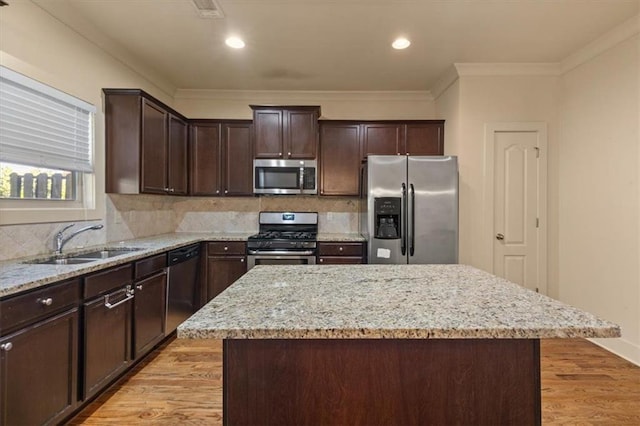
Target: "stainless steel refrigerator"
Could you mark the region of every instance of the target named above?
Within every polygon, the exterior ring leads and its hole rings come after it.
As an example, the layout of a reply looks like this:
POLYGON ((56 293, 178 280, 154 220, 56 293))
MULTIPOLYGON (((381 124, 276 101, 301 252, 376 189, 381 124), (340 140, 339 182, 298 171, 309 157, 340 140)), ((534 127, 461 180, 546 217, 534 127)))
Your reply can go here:
POLYGON ((458 177, 457 156, 378 156, 369 156, 363 169, 360 228, 368 243, 368 262, 375 264, 449 264, 458 262, 458 177))

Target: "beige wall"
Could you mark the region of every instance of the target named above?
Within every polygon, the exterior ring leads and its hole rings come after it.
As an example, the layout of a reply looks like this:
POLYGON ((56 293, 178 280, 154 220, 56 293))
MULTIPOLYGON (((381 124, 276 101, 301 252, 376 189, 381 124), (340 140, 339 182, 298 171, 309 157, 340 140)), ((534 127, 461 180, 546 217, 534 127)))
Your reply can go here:
POLYGON ((548 194, 547 295, 584 309, 622 325, 622 339, 596 339, 598 343, 640 365, 640 39, 637 34, 561 74, 562 64, 558 64, 558 75, 520 76, 462 75, 435 99, 437 117, 446 119, 447 153, 460 156, 460 261, 491 271, 492 267, 486 249, 486 230, 480 213, 484 203, 482 188, 484 176, 484 127, 490 122, 546 122, 548 127, 548 194))
MULTIPOLYGON (((5 211, 0 212, 2 223, 33 223, 29 225, 0 225, 0 239, 3 243, 0 249, 0 259, 6 259, 51 251, 53 234, 69 221, 91 221, 86 224, 103 223, 105 218, 104 173, 104 117, 101 88, 106 87, 142 88, 167 103, 172 103, 172 98, 157 87, 150 81, 53 18, 30 1, 15 1, 0 10, 0 64, 86 101, 96 106, 95 127, 95 208, 86 211, 57 213, 40 209, 19 212, 5 211)), ((68 247, 107 242, 107 230, 82 234, 69 243, 68 247)))
POLYGON ((640 201, 639 162, 640 144, 639 121, 640 38, 636 35, 563 75, 561 82, 561 139, 559 147, 559 264, 560 300, 587 310, 621 325, 624 338, 613 340, 607 339, 599 342, 640 364, 640 275, 639 271, 640 247, 640 201))
MULTIPOLYGON (((463 75, 436 99, 436 111, 438 116, 446 120, 446 153, 459 156, 460 182, 460 261, 489 271, 493 270, 491 255, 487 251, 485 222, 482 213, 485 206, 483 187, 487 173, 493 172, 485 170, 485 124, 499 122, 545 122, 548 127, 549 169, 549 210, 553 211, 557 206, 555 183, 555 156, 557 141, 557 92, 558 76, 468 76, 463 75)), ((550 258, 548 267, 547 292, 552 296, 557 294, 557 262, 550 258)), ((554 235, 550 235, 547 252, 553 254, 557 245, 554 235)), ((549 230, 557 227, 554 216, 549 215, 549 230)))
POLYGON ((360 119, 365 120, 388 119, 433 119, 435 114, 435 105, 429 92, 359 92, 267 91, 226 91, 204 90, 177 90, 175 97, 175 108, 190 118, 252 119, 252 112, 249 105, 321 105, 321 119, 360 119))

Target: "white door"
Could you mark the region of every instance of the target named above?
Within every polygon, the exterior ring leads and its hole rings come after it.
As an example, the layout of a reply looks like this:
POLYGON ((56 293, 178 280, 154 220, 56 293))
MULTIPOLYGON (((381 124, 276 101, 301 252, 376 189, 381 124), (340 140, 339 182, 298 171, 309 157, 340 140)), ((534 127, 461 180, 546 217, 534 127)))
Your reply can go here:
POLYGON ((546 292, 545 263, 543 258, 546 254, 541 219, 547 219, 542 210, 545 205, 546 189, 545 181, 546 167, 541 162, 541 135, 539 131, 507 130, 496 129, 493 133, 494 161, 493 258, 493 269, 495 274, 532 290, 546 292))

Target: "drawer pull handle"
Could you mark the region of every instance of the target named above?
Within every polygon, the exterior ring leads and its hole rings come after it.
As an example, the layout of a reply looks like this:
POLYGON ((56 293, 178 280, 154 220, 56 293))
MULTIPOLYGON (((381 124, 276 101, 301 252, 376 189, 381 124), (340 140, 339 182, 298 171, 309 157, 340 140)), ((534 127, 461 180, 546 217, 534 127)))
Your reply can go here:
POLYGON ((108 309, 112 309, 134 298, 134 294, 130 286, 127 286, 127 289, 125 290, 126 294, 125 298, 113 304, 109 301, 109 297, 112 295, 106 295, 105 298, 104 306, 108 308, 108 309))
POLYGON ((2 350, 6 352, 11 350, 13 346, 14 345, 10 342, 8 342, 1 345, 0 346, 0 350, 2 350))
POLYGON ((51 298, 45 298, 43 299, 38 299, 38 303, 42 305, 43 306, 51 306, 53 302, 53 299, 51 298))

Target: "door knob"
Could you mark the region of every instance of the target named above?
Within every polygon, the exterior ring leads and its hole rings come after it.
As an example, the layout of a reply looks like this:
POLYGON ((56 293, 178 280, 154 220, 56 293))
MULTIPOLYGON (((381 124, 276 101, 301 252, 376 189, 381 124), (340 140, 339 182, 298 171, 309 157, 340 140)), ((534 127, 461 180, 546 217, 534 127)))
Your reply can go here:
POLYGON ((496 235, 496 239, 501 241, 504 240, 504 235, 500 233, 499 233, 497 234, 496 235))

